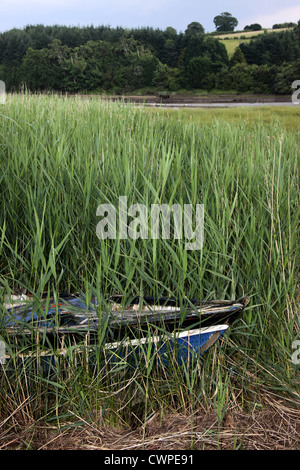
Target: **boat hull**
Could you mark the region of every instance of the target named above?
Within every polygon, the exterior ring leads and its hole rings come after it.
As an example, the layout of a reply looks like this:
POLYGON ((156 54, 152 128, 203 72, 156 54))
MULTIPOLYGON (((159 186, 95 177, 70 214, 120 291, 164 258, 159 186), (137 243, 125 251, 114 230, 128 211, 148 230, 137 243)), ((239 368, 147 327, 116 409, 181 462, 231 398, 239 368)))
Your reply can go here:
POLYGON ((212 345, 216 343, 228 328, 228 325, 223 324, 199 329, 193 329, 174 333, 167 337, 162 337, 155 335, 149 337, 106 344, 105 348, 107 356, 113 361, 123 359, 130 363, 142 359, 148 360, 156 356, 162 363, 167 364, 173 361, 177 363, 186 362, 203 355, 212 345))
POLYGON ((87 345, 95 351, 99 342, 99 335, 106 338, 102 351, 105 357, 110 357, 110 361, 138 359, 156 354, 165 362, 175 355, 180 362, 187 361, 193 356, 201 356, 217 341, 240 314, 250 300, 246 297, 235 301, 210 301, 188 300, 180 304, 176 299, 162 298, 134 298, 129 307, 123 307, 123 297, 110 298, 107 309, 101 310, 96 298, 91 298, 88 303, 84 298, 70 296, 55 303, 44 301, 37 307, 33 301, 10 308, 4 316, 4 330, 9 337, 13 336, 15 345, 20 338, 24 351, 24 341, 27 341, 26 348, 39 343, 47 356, 45 344, 50 344, 64 356, 65 345, 87 345))

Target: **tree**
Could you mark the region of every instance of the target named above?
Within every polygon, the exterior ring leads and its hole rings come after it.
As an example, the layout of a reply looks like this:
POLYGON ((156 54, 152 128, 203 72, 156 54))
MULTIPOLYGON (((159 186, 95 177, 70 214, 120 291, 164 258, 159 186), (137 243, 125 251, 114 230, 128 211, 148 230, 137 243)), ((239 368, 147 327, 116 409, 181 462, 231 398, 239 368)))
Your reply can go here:
POLYGON ((300 20, 299 20, 297 25, 294 29, 295 34, 299 44, 300 44, 300 20))
POLYGON ((27 51, 22 63, 22 68, 21 66, 23 81, 25 82, 27 87, 31 90, 39 90, 50 89, 53 85, 52 78, 53 80, 53 67, 50 66, 49 53, 48 49, 35 50, 30 47, 27 51))
POLYGON ((244 54, 246 60, 248 64, 266 65, 281 65, 285 62, 291 62, 300 58, 300 44, 297 40, 296 31, 288 31, 275 32, 259 35, 248 43, 244 42, 239 46, 244 54))
POLYGON ((187 70, 187 76, 189 85, 193 88, 202 88, 204 79, 207 75, 211 73, 212 68, 212 64, 211 59, 205 55, 201 57, 196 57, 192 58, 188 65, 187 70))
POLYGON ((228 12, 224 12, 219 15, 215 17, 213 21, 214 21, 216 28, 216 30, 221 32, 223 31, 227 32, 228 31, 233 31, 234 29, 238 24, 238 20, 229 13, 228 12))
POLYGON ((185 63, 188 64, 192 58, 196 57, 200 57, 206 55, 210 58, 213 63, 218 61, 228 64, 228 57, 227 53, 226 48, 222 42, 210 36, 191 36, 187 42, 186 46, 185 57, 185 63))
POLYGON ((171 67, 176 67, 178 60, 178 53, 176 41, 172 39, 167 39, 164 44, 163 54, 162 52, 161 55, 161 59, 162 57, 164 63, 171 67))
POLYGON ((204 35, 205 33, 204 27, 198 22, 193 22, 188 25, 186 30, 185 31, 185 36, 188 37, 195 36, 204 35))
POLYGON ((288 28, 292 28, 296 26, 296 23, 292 22, 284 22, 286 23, 274 24, 272 27, 272 29, 277 29, 288 28))
POLYGON ((262 26, 260 24, 256 23, 253 24, 249 25, 248 25, 244 27, 244 31, 258 31, 262 29, 262 26))
POLYGON ((237 47, 234 52, 230 60, 230 65, 231 67, 239 63, 246 63, 246 60, 244 55, 240 47, 237 47))
POLYGON ((166 28, 164 33, 165 33, 166 38, 169 39, 176 40, 177 36, 177 32, 175 28, 169 26, 169 27, 166 28))
POLYGON ((300 68, 300 59, 292 63, 286 63, 282 66, 278 68, 278 72, 274 78, 274 90, 276 94, 284 94, 289 95, 293 92, 291 85, 296 77, 299 78, 300 68))
POLYGON ((219 89, 227 90, 232 90, 243 93, 249 92, 253 91, 254 86, 253 71, 255 66, 250 66, 244 63, 239 63, 227 70, 223 70, 219 76, 218 85, 219 89))
POLYGON ((159 62, 156 67, 153 78, 153 84, 157 87, 161 89, 166 88, 169 76, 169 72, 170 70, 168 66, 159 62))
MULTIPOLYGON (((222 41, 210 35, 205 35, 203 26, 197 22, 193 22, 188 25, 185 32, 177 33, 176 29, 168 26, 164 31, 147 27, 134 29, 112 28, 106 26, 90 27, 42 26, 44 25, 26 26, 23 30, 15 29, 0 34, 0 78, 4 80, 7 90, 17 91, 25 84, 31 91, 42 90, 55 90, 63 92, 77 92, 83 90, 129 90, 151 86, 170 91, 182 88, 192 88, 234 90, 241 92, 268 93, 291 93, 291 84, 300 74, 300 20, 295 28, 287 31, 257 35, 248 42, 241 43, 229 62, 226 49, 222 41)), ((219 30, 233 28, 237 21, 228 12, 221 14, 222 24, 216 20, 219 30), (224 22, 224 18, 231 21, 231 26, 224 22)), ((248 28, 253 29, 261 25, 252 24, 248 28)))

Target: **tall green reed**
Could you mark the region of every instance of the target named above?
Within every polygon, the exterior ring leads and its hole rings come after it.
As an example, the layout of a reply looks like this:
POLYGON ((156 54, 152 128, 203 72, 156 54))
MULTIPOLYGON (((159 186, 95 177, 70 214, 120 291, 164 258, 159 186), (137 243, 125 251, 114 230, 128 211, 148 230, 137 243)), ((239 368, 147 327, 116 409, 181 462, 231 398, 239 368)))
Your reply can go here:
MULTIPOLYGON (((241 358, 241 376, 254 363, 247 358, 251 354, 255 359, 258 371, 263 363, 268 369, 269 378, 274 377, 274 364, 278 364, 279 388, 284 386, 293 374, 289 353, 299 325, 295 296, 299 258, 297 243, 299 214, 298 195, 298 142, 296 134, 284 131, 278 123, 268 124, 259 119, 248 124, 247 117, 233 124, 221 119, 203 123, 184 119, 165 119, 163 114, 124 104, 48 96, 8 96, 7 104, 1 108, 0 121, 1 206, 0 211, 0 282, 2 286, 2 297, 20 287, 33 292, 38 300, 43 291, 95 293, 102 303, 106 294, 123 293, 127 302, 135 294, 160 295, 208 299, 221 298, 236 298, 246 294, 251 296, 251 305, 244 314, 242 321, 232 334, 238 345, 236 352, 241 358), (148 207, 152 204, 204 204, 204 247, 200 250, 186 251, 184 239, 99 240, 96 235, 96 208, 103 203, 110 203, 117 208, 119 195, 128 197, 128 206, 138 202, 148 207)), ((185 408, 186 383, 196 385, 197 374, 188 379, 174 368, 172 379, 164 393, 170 398, 177 386, 179 392, 175 401, 185 408)), ((152 367, 139 379, 147 382, 147 400, 155 400, 156 384, 149 379, 154 371, 152 367)), ((101 342, 106 340, 104 327, 101 342)), ((209 388, 202 396, 210 396, 209 388)))

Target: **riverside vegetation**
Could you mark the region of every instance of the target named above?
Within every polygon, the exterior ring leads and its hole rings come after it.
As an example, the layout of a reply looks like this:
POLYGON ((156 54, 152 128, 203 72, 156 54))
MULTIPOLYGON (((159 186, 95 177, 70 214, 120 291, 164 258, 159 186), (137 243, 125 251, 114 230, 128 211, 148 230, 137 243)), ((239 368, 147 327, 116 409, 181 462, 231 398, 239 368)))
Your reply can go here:
POLYGON ((205 33, 203 26, 197 22, 191 22, 184 32, 178 33, 173 27, 167 27, 164 31, 148 27, 132 29, 118 28, 111 28, 107 26, 74 27, 60 26, 29 25, 22 29, 14 29, 0 33, 0 79, 6 83, 7 90, 15 92, 26 89, 32 92, 50 90, 73 93, 107 93, 118 94, 140 92, 144 93, 198 89, 212 91, 290 95, 292 82, 300 76, 300 22, 285 30, 275 30, 256 35, 249 39, 249 32, 244 31, 240 39, 222 39, 229 37, 223 32, 205 33))
MULTIPOLYGON (((18 362, 16 355, 8 369, 0 365, 0 448, 36 448, 41 435, 49 432, 44 442, 50 441, 53 432, 81 431, 85 425, 101 442, 103 426, 140 430, 138 448, 147 442, 147 427, 154 418, 164 420, 165 416, 186 416, 190 425, 182 448, 204 448, 208 438, 218 446, 221 440, 223 421, 232 408, 240 413, 266 409, 270 399, 296 414, 299 409, 299 365, 292 361, 293 345, 299 333, 299 294, 297 290, 299 262, 298 237, 299 207, 298 179, 299 147, 299 110, 296 106, 288 109, 166 110, 157 110, 114 102, 26 94, 9 96, 0 111, 0 156, 1 168, 0 249, 1 319, 4 313, 3 300, 19 289, 28 289, 39 306, 42 293, 77 292, 88 296, 95 293, 103 307, 106 294, 122 293, 129 302, 132 295, 161 295, 207 299, 232 299, 247 295, 252 299, 241 318, 219 344, 189 366, 172 363, 160 370, 149 356, 132 373, 122 359, 110 369, 100 360, 90 369, 82 355, 75 362, 76 348, 68 350, 68 368, 54 347, 55 362, 50 376, 41 374, 30 361, 18 362), (106 202, 118 207, 118 195, 126 195, 129 204, 204 204, 204 247, 200 250, 188 251, 184 248, 185 240, 99 239, 96 235, 96 208, 106 202), (216 412, 217 426, 197 434, 197 415, 216 412)), ((231 448, 245 448, 244 434, 233 427, 231 448)), ((97 338, 98 353, 101 357, 107 330, 104 325, 97 338)), ((40 352, 48 346, 41 336, 39 345, 34 338, 32 349, 40 352)), ((13 354, 13 346, 2 325, 0 334, 13 354)), ((289 445, 298 446, 297 438, 289 445)))

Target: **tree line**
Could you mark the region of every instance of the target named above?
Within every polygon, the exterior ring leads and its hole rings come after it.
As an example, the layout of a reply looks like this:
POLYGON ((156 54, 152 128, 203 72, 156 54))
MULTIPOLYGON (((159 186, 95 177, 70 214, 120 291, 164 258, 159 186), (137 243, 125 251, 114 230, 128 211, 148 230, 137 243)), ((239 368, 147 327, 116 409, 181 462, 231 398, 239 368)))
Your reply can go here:
POLYGON ((262 34, 237 48, 230 61, 224 44, 210 33, 206 35, 202 25, 197 22, 190 23, 184 32, 179 33, 171 26, 164 30, 148 27, 131 29, 102 26, 79 27, 30 25, 22 29, 13 29, 0 34, 0 79, 6 83, 7 90, 18 91, 25 87, 32 91, 51 90, 65 92, 103 91, 116 93, 151 87, 159 90, 200 89, 262 93, 291 93, 291 82, 300 77, 300 21, 292 30, 262 34))

